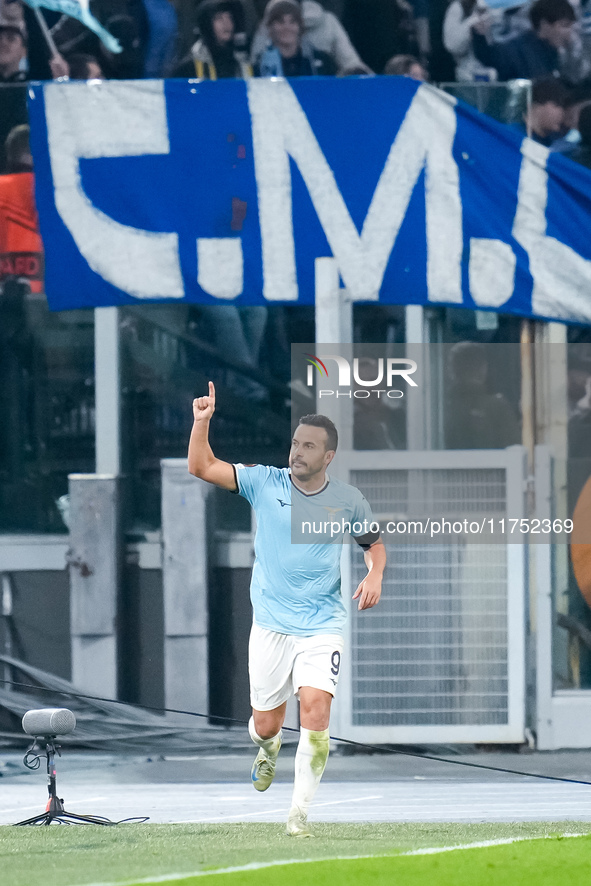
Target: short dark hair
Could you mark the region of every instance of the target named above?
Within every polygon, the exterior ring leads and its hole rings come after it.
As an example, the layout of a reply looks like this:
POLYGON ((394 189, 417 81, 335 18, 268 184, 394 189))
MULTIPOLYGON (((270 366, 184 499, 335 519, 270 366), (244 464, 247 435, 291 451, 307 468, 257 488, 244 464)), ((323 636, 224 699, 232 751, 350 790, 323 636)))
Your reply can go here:
POLYGON ((568 96, 568 90, 560 80, 556 78, 550 77, 532 81, 532 87, 531 98, 532 104, 541 104, 552 103, 562 107, 566 107, 568 96))
POLYGON ((308 414, 299 419, 298 425, 306 425, 323 428, 327 434, 327 451, 330 450, 336 451, 338 444, 338 433, 335 425, 328 417, 320 414, 308 414))
POLYGON ((272 0, 267 5, 265 12, 264 19, 265 25, 268 27, 273 23, 289 13, 298 21, 301 31, 304 27, 301 6, 299 0, 272 0))
POLYGON ((28 43, 27 34, 24 25, 25 24, 21 24, 16 21, 14 23, 10 22, 3 21, 0 24, 0 31, 7 31, 18 34, 21 38, 22 43, 25 48, 28 43))
POLYGON ((30 144, 30 128, 28 124, 20 124, 11 129, 6 139, 5 145, 6 161, 7 170, 10 172, 19 169, 23 163, 23 157, 30 155, 31 151, 30 144))
POLYGON ((384 68, 384 74, 390 76, 407 76, 414 65, 419 65, 422 67, 420 60, 414 56, 409 54, 398 54, 389 59, 384 68))
POLYGON ((550 25, 562 20, 568 20, 574 22, 576 18, 574 10, 569 0, 538 0, 530 7, 529 16, 533 29, 536 30, 540 27, 542 21, 547 21, 550 25))

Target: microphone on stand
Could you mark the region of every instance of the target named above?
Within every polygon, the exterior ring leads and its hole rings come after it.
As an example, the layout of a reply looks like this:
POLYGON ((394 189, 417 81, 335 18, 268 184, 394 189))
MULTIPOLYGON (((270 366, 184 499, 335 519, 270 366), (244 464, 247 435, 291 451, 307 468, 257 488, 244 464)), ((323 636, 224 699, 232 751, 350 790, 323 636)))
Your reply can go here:
MULTIPOLYGON (((60 746, 54 741, 57 737, 71 734, 76 729, 76 718, 72 710, 61 708, 47 708, 27 711, 22 718, 22 727, 25 733, 33 737, 33 743, 24 756, 23 762, 26 767, 32 770, 40 768, 42 758, 46 758, 47 768, 48 801, 44 812, 25 820, 17 822, 17 826, 32 825, 49 825, 54 821, 65 823, 93 824, 110 826, 120 823, 101 816, 73 814, 64 809, 64 801, 57 796, 57 776, 54 756, 60 756, 60 746)), ((126 821, 146 821, 147 817, 126 819, 126 821)))
POLYGON ((68 709, 52 708, 32 710, 25 713, 22 719, 22 727, 25 733, 32 736, 58 736, 70 734, 76 727, 76 719, 74 713, 68 709))

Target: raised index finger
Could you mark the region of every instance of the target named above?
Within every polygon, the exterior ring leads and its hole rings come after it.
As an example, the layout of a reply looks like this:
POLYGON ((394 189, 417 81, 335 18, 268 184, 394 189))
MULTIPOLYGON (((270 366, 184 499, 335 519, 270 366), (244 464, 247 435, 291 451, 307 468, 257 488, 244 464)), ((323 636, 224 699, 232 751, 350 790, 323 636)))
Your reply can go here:
POLYGON ((215 392, 214 383, 211 381, 209 381, 209 396, 213 401, 215 404, 215 392))

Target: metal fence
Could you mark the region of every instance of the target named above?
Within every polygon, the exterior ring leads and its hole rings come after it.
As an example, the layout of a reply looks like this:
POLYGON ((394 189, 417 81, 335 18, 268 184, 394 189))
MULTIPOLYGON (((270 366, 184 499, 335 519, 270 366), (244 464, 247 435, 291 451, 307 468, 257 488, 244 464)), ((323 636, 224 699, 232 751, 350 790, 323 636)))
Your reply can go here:
MULTIPOLYGON (((347 737, 393 743, 430 741, 497 742, 522 742, 524 731, 524 661, 525 569, 523 545, 503 542, 480 544, 459 538, 440 543, 402 541, 388 544, 388 561, 380 606, 363 613, 351 613, 350 652, 340 688, 343 702, 338 705, 339 727, 347 737)), ((522 447, 512 447, 506 450, 477 452, 371 453, 372 469, 360 462, 370 453, 355 453, 349 464, 349 481, 364 493, 383 527, 385 519, 411 519, 422 514, 455 516, 481 514, 517 516, 522 510, 524 467, 522 447)), ((348 545, 345 596, 350 597, 365 573, 362 551, 348 545)))

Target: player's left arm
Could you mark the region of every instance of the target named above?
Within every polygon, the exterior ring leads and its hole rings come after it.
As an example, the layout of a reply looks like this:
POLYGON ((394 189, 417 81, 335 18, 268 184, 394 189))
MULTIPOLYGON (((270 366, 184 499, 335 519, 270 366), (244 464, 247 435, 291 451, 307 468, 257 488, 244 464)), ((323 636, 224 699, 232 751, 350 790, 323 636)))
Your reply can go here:
POLYGON ((358 586, 352 600, 359 600, 358 607, 359 611, 371 608, 379 602, 381 596, 383 575, 386 563, 386 551, 382 540, 378 539, 368 547, 364 546, 364 558, 368 573, 358 586))

